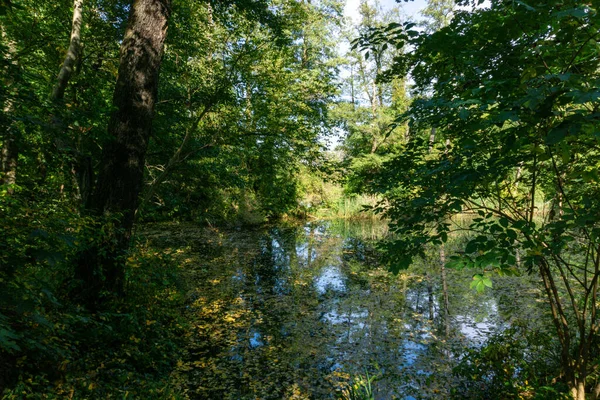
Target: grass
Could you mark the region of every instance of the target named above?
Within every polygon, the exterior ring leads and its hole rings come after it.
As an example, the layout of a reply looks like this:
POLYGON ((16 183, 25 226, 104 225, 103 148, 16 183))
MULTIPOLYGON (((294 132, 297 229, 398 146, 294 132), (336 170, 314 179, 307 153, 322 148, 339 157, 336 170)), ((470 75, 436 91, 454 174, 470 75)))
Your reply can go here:
POLYGON ((375 196, 363 194, 347 194, 342 186, 336 183, 319 180, 315 180, 305 185, 304 192, 299 204, 299 214, 305 217, 316 219, 346 219, 350 220, 371 219, 379 219, 378 215, 367 209, 376 205, 380 199, 375 196))

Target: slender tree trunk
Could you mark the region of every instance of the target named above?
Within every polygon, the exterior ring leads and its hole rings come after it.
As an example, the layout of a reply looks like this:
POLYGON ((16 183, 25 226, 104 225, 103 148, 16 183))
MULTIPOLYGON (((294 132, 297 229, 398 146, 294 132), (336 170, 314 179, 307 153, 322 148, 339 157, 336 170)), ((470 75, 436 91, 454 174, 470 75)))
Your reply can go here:
MULTIPOLYGON (((382 56, 382 52, 378 51, 377 51, 374 58, 375 59, 376 67, 376 76, 380 76, 382 72, 382 62, 381 60, 382 56)), ((375 82, 374 83, 377 88, 377 96, 380 108, 383 108, 384 104, 383 99, 383 92, 380 85, 376 85, 375 82)))
POLYGON ((378 140, 376 135, 373 135, 373 138, 370 153, 373 154, 376 152, 379 146, 378 140))
MULTIPOLYGON (((561 347, 561 363, 566 382, 574 400, 585 400, 585 386, 587 361, 589 354, 588 352, 580 353, 579 359, 574 359, 571 352, 571 330, 555 280, 550 270, 550 266, 547 260, 542 258, 538 264, 540 273, 548 299, 552 314, 552 318, 561 347)), ((580 323, 580 316, 577 314, 578 324, 580 323)), ((583 336, 579 340, 586 340, 583 336)), ((573 311, 578 314, 576 310, 573 311)))
POLYGON ((429 275, 426 276, 427 282, 428 301, 429 303, 429 320, 432 321, 434 320, 434 307, 433 286, 433 282, 432 284, 433 277, 429 275))
POLYGON ((436 128, 434 127, 432 127, 430 132, 429 141, 429 152, 430 154, 433 150, 434 145, 436 136, 436 128))
MULTIPOLYGON (((81 29, 83 22, 83 6, 84 0, 73 0, 73 10, 72 27, 69 45, 63 63, 57 76, 57 80, 50 96, 51 101, 59 106, 64 98, 65 92, 77 66, 81 64, 82 52, 82 42, 81 29)), ((72 170, 74 179, 76 183, 80 200, 83 205, 87 204, 91 195, 91 191, 93 187, 93 170, 91 158, 82 154, 77 150, 74 149, 77 147, 71 144, 69 152, 73 153, 73 166, 72 170)), ((57 137, 58 148, 65 147, 60 145, 61 138, 57 137)), ((58 132, 60 128, 57 123, 55 127, 58 132)))
POLYGON ((8 135, 3 140, 3 145, 1 154, 2 158, 2 184, 9 186, 7 190, 8 194, 13 194, 14 190, 13 186, 16 182, 18 159, 18 148, 14 134, 14 133, 9 130, 8 135))
POLYGON ((444 320, 445 332, 447 338, 450 334, 450 326, 449 303, 449 296, 446 270, 445 266, 446 260, 444 244, 442 244, 440 248, 440 252, 441 270, 441 275, 443 295, 444 307, 444 320))
POLYGON ((375 127, 373 134, 372 143, 370 153, 373 154, 376 152, 379 145, 378 141, 379 125, 377 121, 378 106, 377 105, 377 89, 376 84, 374 79, 372 82, 372 96, 370 96, 372 113, 373 119, 373 123, 375 127))
POLYGON ((577 380, 576 379, 575 386, 571 387, 571 394, 574 400, 586 400, 585 391, 585 386, 584 382, 577 380))
POLYGON ((83 5, 83 0, 74 0, 73 7, 73 13, 72 28, 69 47, 61 68, 58 75, 57 80, 51 95, 51 99, 55 102, 64 98, 64 94, 77 62, 80 56, 81 50, 81 29, 83 17, 82 15, 83 5))
MULTIPOLYGON (((447 337, 451 336, 450 335, 450 324, 449 301, 449 293, 447 281, 447 272, 445 267, 446 261, 445 248, 445 244, 442 244, 440 248, 441 272, 442 284, 444 300, 444 309, 445 331, 447 337)), ((444 153, 447 158, 448 152, 450 148, 450 139, 446 139, 444 153)), ((435 130, 432 134, 435 135, 435 130)))
MULTIPOLYGON (((14 193, 14 185, 16 182, 19 150, 17 140, 17 131, 13 125, 14 117, 14 102, 10 93, 4 104, 3 109, 4 118, 0 120, 6 120, 2 127, 2 148, 0 154, 1 168, 0 173, 2 174, 0 183, 4 185, 8 185, 7 193, 10 195, 14 193)), ((0 27, 1 35, 2 39, 7 41, 7 67, 4 72, 8 78, 3 82, 10 88, 14 83, 12 69, 18 72, 18 67, 16 59, 16 50, 14 41, 7 40, 5 31, 0 27)))
POLYGON ((104 237, 81 255, 76 270, 76 277, 83 283, 82 297, 90 304, 100 299, 101 292, 106 291, 113 294, 122 294, 124 287, 124 272, 125 256, 129 247, 138 198, 142 187, 146 153, 151 132, 154 108, 157 97, 159 72, 167 33, 167 24, 170 14, 171 0, 136 0, 132 3, 128 24, 122 44, 118 76, 113 99, 113 103, 116 109, 111 116, 108 129, 113 139, 103 147, 101 167, 96 187, 90 200, 89 208, 95 214, 105 218, 104 237))
POLYGON ((354 78, 354 73, 353 69, 354 65, 352 63, 350 66, 351 71, 350 72, 351 94, 351 101, 353 109, 354 111, 356 107, 355 97, 354 78))
POLYGON ((522 170, 523 162, 520 162, 518 165, 515 178, 515 188, 518 188, 519 182, 522 174, 522 170))
MULTIPOLYGON (((447 280, 447 275, 445 265, 446 263, 445 248, 443 243, 440 247, 439 253, 441 265, 441 275, 444 306, 443 304, 444 314, 444 319, 445 333, 447 337, 450 335, 450 328, 449 305, 449 298, 447 280)), ((432 127, 430 132, 429 141, 429 146, 428 150, 430 154, 433 150, 436 136, 436 127, 432 127)), ((450 141, 446 139, 446 144, 445 155, 447 155, 448 149, 450 145, 450 141)))
POLYGON ((593 390, 592 395, 592 400, 599 400, 600 398, 600 383, 597 383, 593 390))

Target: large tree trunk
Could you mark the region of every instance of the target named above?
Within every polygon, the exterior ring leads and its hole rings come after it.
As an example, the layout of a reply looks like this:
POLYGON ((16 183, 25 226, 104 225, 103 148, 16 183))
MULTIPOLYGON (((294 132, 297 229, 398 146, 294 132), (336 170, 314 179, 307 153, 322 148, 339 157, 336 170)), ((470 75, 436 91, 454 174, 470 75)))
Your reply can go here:
POLYGON ((95 214, 102 217, 104 226, 102 238, 80 256, 75 275, 83 284, 82 298, 91 304, 100 299, 101 293, 122 294, 124 287, 124 270, 125 256, 129 247, 135 212, 143 182, 145 157, 151 132, 154 108, 157 97, 159 72, 171 9, 171 0, 135 0, 131 8, 128 24, 122 44, 119 71, 113 101, 116 109, 111 116, 108 129, 113 139, 103 147, 101 167, 96 187, 87 207, 95 214))

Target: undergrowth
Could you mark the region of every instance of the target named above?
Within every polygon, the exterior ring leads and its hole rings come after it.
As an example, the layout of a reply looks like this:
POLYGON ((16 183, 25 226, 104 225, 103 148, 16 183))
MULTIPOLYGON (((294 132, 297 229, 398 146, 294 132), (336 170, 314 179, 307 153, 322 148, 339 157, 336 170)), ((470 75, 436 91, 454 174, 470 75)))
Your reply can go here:
POLYGON ((0 241, 0 390, 1 399, 42 399, 65 398, 81 399, 130 398, 178 398, 183 390, 172 374, 180 357, 185 329, 182 317, 183 298, 179 272, 169 252, 159 252, 144 244, 137 244, 128 259, 126 296, 104 304, 101 311, 91 312, 71 300, 68 294, 72 272, 72 259, 83 239, 81 235, 85 230, 86 220, 55 204, 45 204, 46 209, 38 208, 29 215, 11 214, 14 205, 3 202, 2 209, 6 217, 3 221, 4 236, 0 241))

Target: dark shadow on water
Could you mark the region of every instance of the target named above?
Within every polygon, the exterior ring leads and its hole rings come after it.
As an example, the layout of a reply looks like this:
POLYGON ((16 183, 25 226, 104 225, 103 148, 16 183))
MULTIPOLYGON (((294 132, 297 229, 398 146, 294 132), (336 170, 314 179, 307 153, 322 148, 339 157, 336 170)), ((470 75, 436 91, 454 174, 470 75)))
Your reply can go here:
MULTIPOLYGON (((530 285, 522 278, 510 278, 484 294, 473 293, 469 288, 469 273, 450 271, 450 336, 446 337, 441 309, 442 297, 438 263, 421 262, 398 276, 391 275, 381 263, 373 242, 387 234, 387 228, 381 223, 349 223, 345 221, 309 222, 300 226, 280 226, 261 229, 225 231, 213 230, 195 231, 195 237, 185 237, 187 267, 189 271, 191 292, 187 314, 192 328, 189 340, 189 354, 184 367, 191 398, 204 399, 270 399, 303 398, 326 399, 339 398, 342 388, 353 379, 366 373, 377 378, 374 385, 376 399, 445 398, 456 383, 452 371, 464 347, 481 345, 490 334, 506 328, 517 315, 514 290, 524 291, 530 285)), ((528 313, 538 314, 530 306, 528 313)), ((521 298, 521 303, 534 300, 521 298)))

